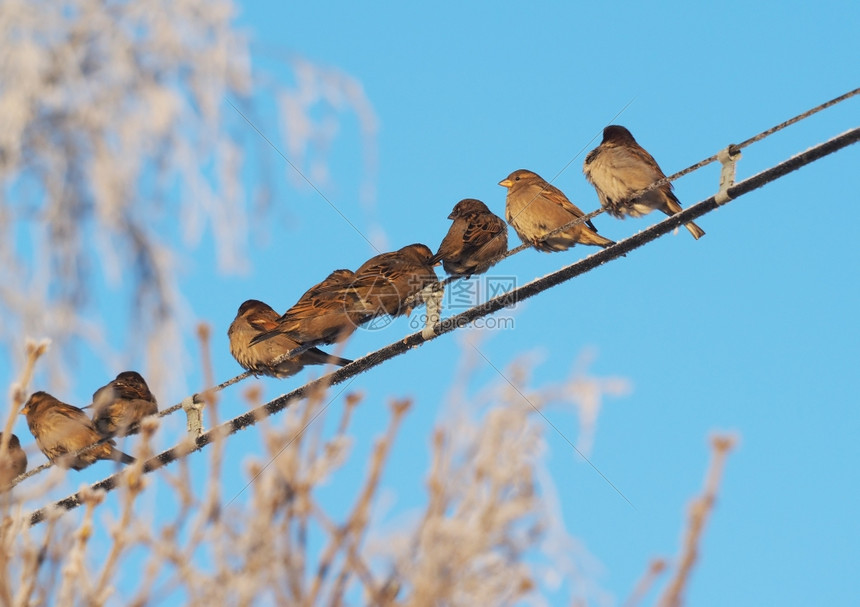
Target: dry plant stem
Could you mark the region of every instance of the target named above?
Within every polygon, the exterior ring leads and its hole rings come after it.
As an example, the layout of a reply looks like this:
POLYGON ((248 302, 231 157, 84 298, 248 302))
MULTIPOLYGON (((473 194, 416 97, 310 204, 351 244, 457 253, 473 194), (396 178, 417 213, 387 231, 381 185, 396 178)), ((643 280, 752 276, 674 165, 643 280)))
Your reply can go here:
MULTIPOLYGON (((296 525, 296 544, 298 548, 297 558, 298 564, 294 586, 298 591, 295 599, 300 600, 306 595, 305 582, 303 578, 299 573, 305 571, 306 564, 308 532, 311 500, 311 490, 313 486, 309 481, 302 478, 302 472, 300 468, 302 460, 311 461, 310 453, 302 457, 302 445, 304 441, 304 433, 300 429, 291 440, 291 447, 297 455, 289 460, 291 464, 290 478, 302 479, 296 487, 296 512, 297 516, 296 525)), ((310 396, 299 421, 299 428, 307 428, 311 420, 311 414, 320 402, 319 393, 314 391, 310 396)))
POLYGON ((364 534, 368 520, 368 513, 371 500, 377 488, 382 469, 385 462, 402 419, 411 404, 409 400, 395 401, 392 405, 392 415, 387 432, 383 439, 375 446, 371 461, 371 467, 363 488, 347 521, 330 539, 320 558, 318 570, 314 578, 305 604, 309 606, 316 605, 320 591, 334 559, 348 537, 360 537, 364 534))
POLYGON ((317 393, 310 400, 309 405, 304 412, 308 414, 320 410, 316 416, 312 417, 308 415, 302 420, 302 425, 297 437, 294 441, 301 441, 306 444, 304 456, 299 458, 305 462, 309 462, 308 467, 311 468, 322 458, 321 446, 324 441, 322 435, 324 423, 322 418, 325 411, 323 398, 325 395, 321 393, 317 393), (312 422, 318 419, 320 423, 314 424, 312 422))
POLYGON ((85 498, 87 507, 81 525, 75 533, 75 541, 66 555, 66 564, 62 570, 61 582, 57 594, 57 604, 74 604, 74 598, 79 592, 85 596, 92 596, 92 588, 90 584, 85 561, 86 548, 92 533, 94 509, 102 500, 103 496, 90 492, 89 496, 85 498))
MULTIPOLYGON (((12 578, 8 575, 10 562, 6 557, 11 554, 15 554, 15 543, 24 528, 20 517, 7 516, 0 519, 0 602, 4 607, 13 605, 12 592, 10 582, 12 578)), ((22 578, 17 582, 21 586, 32 583, 35 576, 35 566, 31 572, 28 567, 34 560, 34 550, 18 550, 18 558, 21 562, 22 578)), ((47 533, 50 534, 50 528, 47 533)))
MULTIPOLYGON (((727 189, 730 201, 720 206, 712 196, 629 237, 559 270, 453 316, 444 319, 432 327, 434 333, 429 338, 422 332, 414 333, 356 360, 332 373, 277 398, 258 409, 245 413, 198 437, 190 448, 180 445, 159 454, 145 463, 144 472, 149 472, 204 447, 216 438, 254 425, 259 419, 275 413, 306 396, 321 385, 336 385, 353 378, 357 375, 430 340, 463 327, 475 320, 510 306, 594 269, 627 253, 641 247, 679 227, 731 202, 736 199, 808 164, 860 141, 860 127, 845 132, 744 180, 727 189)), ((110 490, 115 488, 117 480, 114 474, 93 485, 94 489, 110 490)), ((70 509, 80 505, 79 496, 75 494, 55 503, 58 507, 70 509)), ((42 508, 31 513, 31 523, 35 524, 43 520, 46 510, 42 508)))
POLYGON ((9 562, 5 555, 12 552, 11 547, 11 543, 7 541, 15 536, 20 529, 20 526, 13 532, 10 531, 14 523, 10 516, 0 520, 0 572, 4 573, 0 578, 0 604, 4 607, 11 606, 12 602, 11 590, 8 583, 10 577, 5 573, 8 572, 9 562))
MULTIPOLYGON (((392 419, 385 437, 380 445, 381 451, 375 460, 363 496, 359 501, 350 522, 351 529, 347 534, 348 545, 347 556, 354 555, 353 560, 359 565, 364 565, 357 553, 366 535, 371 501, 377 489, 382 470, 397 434, 403 417, 412 404, 410 400, 400 400, 392 403, 392 419)), ((372 577, 366 567, 360 567, 356 570, 361 574, 362 570, 368 571, 363 579, 371 596, 376 596, 378 591, 372 577)))
MULTIPOLYGON (((179 542, 182 531, 190 522, 192 512, 200 512, 192 491, 193 485, 188 458, 180 458, 179 474, 175 477, 166 472, 165 477, 173 488, 180 501, 180 510, 174 522, 166 527, 162 532, 162 541, 155 541, 150 544, 151 552, 151 561, 157 562, 160 567, 167 563, 173 564, 178 572, 176 576, 180 578, 184 575, 193 573, 189 568, 189 555, 193 555, 195 547, 183 549, 179 542)), ((194 534, 190 533, 188 542, 189 546, 195 542, 194 534)))
MULTIPOLYGON (((298 556, 298 571, 305 571, 306 565, 308 532, 312 484, 304 479, 298 486, 296 498, 298 507, 297 534, 298 556)), ((292 459, 294 478, 302 478, 300 468, 302 458, 310 461, 310 457, 301 458, 302 448, 305 433, 300 430, 292 440, 292 447, 297 456, 292 459)), ((310 422, 312 413, 321 402, 318 392, 314 391, 311 395, 305 408, 302 413, 302 417, 300 421, 300 428, 307 428, 310 422)), ((305 593, 305 581, 300 578, 297 583, 300 589, 298 597, 303 597, 305 593)))
MULTIPOLYGON (((341 570, 332 588, 330 604, 334 605, 341 604, 349 576, 353 572, 357 573, 363 584, 367 595, 373 597, 375 606, 385 603, 369 568, 358 553, 362 538, 351 534, 346 539, 346 554, 342 562, 341 570)), ((314 503, 313 508, 314 517, 323 529, 332 537, 337 536, 341 531, 318 504, 314 503)))
POLYGON ((197 512, 197 516, 192 522, 192 528, 185 549, 178 551, 172 556, 180 558, 182 562, 174 564, 179 566, 177 573, 178 581, 190 579, 187 575, 186 571, 193 575, 193 568, 189 567, 193 560, 194 555, 203 544, 207 534, 209 527, 214 521, 212 520, 211 513, 202 508, 197 512))
MULTIPOLYGON (((168 565, 174 565, 173 578, 169 579, 160 590, 164 596, 181 585, 181 580, 187 580, 192 579, 195 572, 182 549, 179 540, 178 529, 182 528, 186 522, 187 512, 181 522, 177 522, 174 526, 167 527, 162 530, 160 538, 152 537, 145 538, 142 542, 150 551, 150 565, 153 572, 151 580, 155 581, 157 573, 168 565)), ((148 602, 159 602, 154 598, 157 594, 152 585, 148 587, 142 586, 137 596, 148 598, 148 602)))
POLYGON ((441 429, 437 429, 434 434, 433 462, 430 477, 428 481, 429 495, 429 500, 422 527, 426 525, 427 520, 435 516, 441 516, 447 507, 448 501, 445 490, 445 480, 449 473, 446 464, 448 460, 447 452, 449 447, 445 434, 441 429))
POLYGON ((355 408, 362 398, 359 394, 351 393, 346 396, 344 408, 340 423, 336 432, 336 435, 345 435, 347 431, 355 408))
MULTIPOLYGON (((208 517, 216 517, 220 515, 221 496, 220 485, 220 476, 223 462, 224 440, 221 438, 214 441, 211 457, 210 473, 207 483, 207 497, 203 510, 208 513, 208 517)), ((214 385, 214 376, 210 348, 210 331, 208 325, 201 322, 198 326, 198 337, 200 341, 202 365, 205 385, 214 385)), ((219 423, 217 412, 217 393, 212 390, 205 390, 202 394, 213 427, 218 427, 219 423)))
POLYGON ((445 434, 441 429, 437 428, 433 434, 432 462, 429 477, 427 482, 428 488, 428 501, 424 514, 413 539, 412 548, 412 558, 416 559, 420 549, 421 539, 425 534, 430 521, 443 515, 449 503, 449 499, 445 490, 445 479, 450 475, 444 464, 450 460, 446 455, 448 445, 445 434))
MULTIPOLYGON (((308 508, 300 508, 297 512, 297 517, 296 528, 297 538, 296 543, 298 548, 296 560, 298 565, 296 573, 297 581, 294 585, 294 593, 297 601, 305 597, 307 591, 305 577, 300 573, 306 571, 307 567, 306 559, 307 551, 308 508)), ((300 500, 305 503, 309 502, 309 491, 307 487, 303 486, 297 493, 296 498, 297 502, 300 500)))
MULTIPOLYGON (((316 458, 320 453, 320 445, 322 442, 323 424, 316 424, 311 432, 307 432, 307 430, 317 417, 321 417, 327 408, 328 404, 325 404, 318 414, 310 419, 311 409, 315 410, 326 398, 330 384, 322 383, 314 392, 311 396, 314 406, 305 411, 308 415, 302 425, 302 430, 297 438, 302 438, 308 435, 308 440, 309 444, 305 459, 310 461, 316 458)), ((343 343, 341 343, 333 354, 338 356, 342 355, 343 343)), ((347 404, 344 410, 344 416, 346 416, 350 408, 349 401, 347 397, 347 404)), ((331 402, 339 396, 347 387, 345 387, 333 398, 329 400, 331 402)), ((346 423, 343 416, 340 423, 341 427, 346 423)), ((339 430, 337 434, 343 434, 339 430)))
MULTIPOLYGON (((127 545, 129 528, 132 522, 134 501, 140 490, 139 483, 126 485, 123 498, 123 508, 119 522, 115 523, 111 531, 112 543, 107 557, 96 585, 97 589, 107 589, 114 575, 116 566, 127 545)), ((108 596, 104 596, 99 601, 95 604, 103 604, 108 596)))
MULTIPOLYGON (((355 539, 351 537, 346 542, 346 554, 342 561, 343 565, 332 588, 329 604, 340 604, 346 586, 350 572, 356 572, 362 581, 369 596, 376 596, 377 594, 374 581, 369 569, 358 554, 355 539)), ((323 530, 333 537, 337 536, 341 531, 318 504, 313 503, 313 516, 323 530)), ((379 604, 378 599, 373 604, 379 604)))
POLYGON ((26 559, 22 572, 21 578, 23 582, 16 593, 14 601, 14 605, 29 605, 33 603, 33 593, 36 588, 36 584, 38 580, 38 573, 44 559, 43 555, 47 554, 49 548, 52 544, 56 530, 58 518, 53 516, 48 523, 48 527, 44 535, 40 549, 30 552, 30 558, 26 559))
POLYGON ((300 553, 298 537, 293 543, 293 527, 295 526, 296 512, 292 505, 288 509, 288 517, 286 523, 288 529, 285 535, 287 548, 284 563, 284 568, 287 573, 287 579, 288 589, 291 594, 291 598, 294 603, 299 602, 304 593, 304 578, 301 574, 304 570, 304 555, 300 553), (302 566, 294 566, 293 559, 302 566))
MULTIPOLYGON (((310 391, 307 404, 302 413, 300 424, 300 430, 294 434, 290 444, 297 456, 290 460, 293 465, 291 478, 301 478, 300 466, 302 462, 309 462, 308 467, 311 469, 320 456, 319 449, 320 437, 319 432, 323 431, 321 423, 316 426, 317 432, 311 434, 306 431, 312 422, 324 414, 327 404, 320 408, 323 403, 330 385, 326 376, 317 380, 319 384, 310 391), (308 444, 303 455, 302 450, 304 444, 308 444), (313 415, 318 410, 317 414, 313 415)), ((313 486, 312 481, 303 481, 300 485, 299 495, 301 499, 300 503, 307 504, 306 508, 300 508, 299 530, 300 554, 303 560, 306 553, 307 530, 309 519, 311 499, 310 492, 313 486)), ((303 561, 301 570, 305 570, 303 561)))
POLYGON ((150 551, 150 557, 145 566, 144 574, 140 579, 139 588, 136 594, 129 603, 130 607, 141 607, 151 602, 152 590, 155 584, 159 574, 166 563, 166 559, 162 559, 158 551, 151 546, 148 537, 143 537, 139 543, 144 547, 149 547, 150 551))
POLYGON ((624 607, 636 607, 644 598, 650 590, 659 576, 665 571, 667 565, 665 560, 657 558, 652 560, 647 571, 643 575, 637 583, 630 596, 624 604, 624 607))
MULTIPOLYGON (((287 553, 288 557, 284 559, 284 565, 288 576, 287 581, 292 603, 298 603, 304 594, 304 587, 303 583, 304 579, 301 573, 304 569, 299 569, 299 567, 295 566, 291 558, 295 558, 297 562, 302 559, 297 557, 297 552, 292 550, 293 546, 290 540, 287 553)), ((286 535, 292 541, 292 528, 286 535)))
POLYGON ((683 593, 689 580, 690 574, 698 556, 698 551, 702 533, 715 503, 725 463, 726 456, 736 443, 736 438, 730 435, 719 435, 712 438, 712 461, 706 476, 704 489, 702 495, 693 502, 690 507, 688 526, 684 538, 676 572, 660 600, 659 605, 663 607, 679 607, 683 602, 683 593))
MULTIPOLYGON (((37 344, 28 339, 25 347, 26 357, 25 364, 17 381, 12 384, 10 399, 10 408, 7 415, 0 440, 0 466, 6 461, 6 455, 10 438, 15 421, 28 396, 28 387, 32 378, 33 371, 38 360, 47 350, 49 342, 43 341, 37 344)), ((14 479, 12 486, 19 481, 14 479)))
POLYGON ((179 498, 180 508, 178 513, 174 522, 166 526, 164 530, 164 534, 174 535, 178 535, 187 521, 189 515, 194 504, 194 500, 191 491, 192 484, 191 483, 190 472, 187 460, 183 458, 180 462, 179 474, 176 477, 166 470, 162 478, 168 483, 179 498))
POLYGON ((384 598, 373 577, 372 573, 359 554, 358 550, 361 539, 349 537, 346 543, 346 552, 341 569, 332 587, 330 605, 340 605, 345 594, 350 575, 354 572, 362 582, 366 595, 373 598, 373 605, 381 605, 385 603, 384 598))
MULTIPOLYGON (((123 507, 119 523, 115 524, 111 531, 112 543, 98 580, 95 587, 105 592, 109 587, 115 573, 117 564, 122 554, 131 542, 131 532, 135 501, 144 488, 142 476, 142 467, 145 460, 151 453, 150 442, 157 426, 146 425, 140 430, 143 439, 136 453, 137 460, 131 466, 126 469, 124 488, 122 495, 122 503, 123 507)), ((108 596, 103 596, 97 603, 102 604, 107 600, 108 596)))
MULTIPOLYGON (((210 329, 208 325, 204 323, 199 323, 197 329, 197 334, 200 344, 201 365, 204 378, 204 385, 214 386, 214 378, 213 367, 211 358, 210 337, 210 329)), ((209 409, 209 413, 211 419, 210 423, 213 427, 219 424, 216 407, 217 403, 216 391, 212 389, 207 389, 199 394, 202 399, 209 409)))
MULTIPOLYGON (((302 461, 310 462, 307 466, 312 467, 316 452, 315 446, 310 446, 305 456, 301 455, 303 432, 299 431, 290 442, 289 447, 296 456, 288 459, 288 468, 286 478, 297 479, 295 485, 296 496, 288 509, 291 515, 286 536, 288 544, 288 552, 296 561, 295 566, 291 563, 286 563, 289 588, 294 602, 300 602, 305 595, 304 578, 301 573, 305 571, 305 565, 307 534, 312 503, 310 492, 313 484, 309 481, 302 480, 302 473, 299 467, 302 461), (293 542, 293 526, 295 530, 295 546, 293 542)), ((348 426, 351 413, 359 399, 352 395, 348 395, 335 437, 343 436, 348 426)), ((311 415, 322 400, 323 394, 315 393, 302 412, 299 427, 305 429, 312 420, 311 415)))

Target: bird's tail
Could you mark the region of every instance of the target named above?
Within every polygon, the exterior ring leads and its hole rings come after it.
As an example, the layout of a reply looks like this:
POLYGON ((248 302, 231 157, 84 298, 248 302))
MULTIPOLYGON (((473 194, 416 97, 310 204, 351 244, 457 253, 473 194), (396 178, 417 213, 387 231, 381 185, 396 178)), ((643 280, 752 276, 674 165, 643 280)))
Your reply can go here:
MULTIPOLYGON (((668 215, 673 215, 683 211, 678 200, 671 191, 666 198, 666 209, 663 210, 668 215)), ((694 238, 697 240, 706 234, 698 225, 692 222, 684 224, 687 230, 688 229, 694 238)))
POLYGON ((341 367, 353 362, 352 360, 336 356, 329 354, 318 348, 312 348, 306 352, 305 355, 311 355, 316 360, 312 361, 317 364, 333 364, 341 367))
POLYGON ((690 232, 694 238, 698 240, 701 237, 705 235, 705 233, 696 223, 690 222, 684 225, 690 232))
POLYGON ((135 458, 119 450, 112 446, 111 457, 114 461, 120 462, 124 464, 132 464, 136 462, 135 458))
POLYGON ((601 236, 595 232, 588 229, 582 229, 580 234, 579 241, 582 244, 599 246, 605 248, 614 244, 616 242, 601 236))

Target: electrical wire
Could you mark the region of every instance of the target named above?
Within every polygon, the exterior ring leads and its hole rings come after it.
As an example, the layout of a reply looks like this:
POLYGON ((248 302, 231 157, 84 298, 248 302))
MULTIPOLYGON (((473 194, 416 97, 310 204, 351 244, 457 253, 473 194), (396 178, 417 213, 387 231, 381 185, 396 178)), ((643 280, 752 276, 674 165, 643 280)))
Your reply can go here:
MULTIPOLYGON (((737 144, 729 145, 729 150, 733 154, 750 145, 832 106, 860 94, 860 87, 812 108, 737 144)), ((650 191, 690 173, 718 160, 718 153, 656 182, 630 196, 630 201, 650 191)), ((574 226, 584 223, 603 213, 605 209, 599 208, 545 234, 541 239, 543 241, 574 226)), ((202 403, 202 393, 196 393, 177 404, 158 412, 159 418, 169 415, 190 403, 202 403)), ((501 254, 490 262, 490 266, 532 247, 532 243, 524 243, 501 254)), ((215 393, 252 375, 249 370, 203 392, 215 393)), ((48 462, 22 474, 12 482, 12 486, 53 466, 53 462, 48 462)), ((282 356, 284 360, 318 344, 309 342, 282 356)), ((462 277, 450 276, 438 283, 436 291, 442 290, 450 283, 462 277)), ((104 439, 94 444, 83 448, 70 455, 77 456, 109 440, 104 439)), ((406 301, 407 305, 416 303, 418 294, 406 301)))
MULTIPOLYGON (((193 439, 187 438, 184 442, 146 460, 142 466, 143 473, 148 473, 236 432, 254 425, 259 421, 316 392, 341 383, 444 334, 465 327, 473 321, 508 307, 620 257, 670 232, 679 226, 696 219, 746 194, 828 155, 860 141, 860 127, 845 132, 746 179, 727 189, 731 200, 721 205, 711 196, 674 215, 670 216, 642 231, 541 278, 475 306, 459 314, 441 320, 432 327, 432 331, 419 331, 362 357, 339 369, 215 427, 193 439)), ((29 522, 34 525, 44 520, 51 509, 69 510, 81 505, 81 494, 78 492, 48 506, 32 511, 29 522)), ((123 470, 92 485, 89 490, 110 491, 119 486, 123 470)))

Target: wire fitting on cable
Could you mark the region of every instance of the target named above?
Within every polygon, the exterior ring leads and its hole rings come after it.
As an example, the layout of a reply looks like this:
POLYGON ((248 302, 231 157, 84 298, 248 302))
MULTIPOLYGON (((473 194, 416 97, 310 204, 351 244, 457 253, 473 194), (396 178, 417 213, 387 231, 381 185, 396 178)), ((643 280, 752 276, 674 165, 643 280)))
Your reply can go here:
POLYGON ((733 198, 728 193, 728 189, 734 185, 736 172, 736 162, 742 155, 739 149, 733 143, 717 153, 717 158, 722 164, 719 183, 719 190, 714 197, 715 201, 718 205, 722 205, 733 198))
POLYGON ((202 422, 202 413, 203 403, 198 399, 198 395, 195 394, 184 399, 181 404, 187 416, 187 432, 194 440, 201 435, 203 431, 202 422))

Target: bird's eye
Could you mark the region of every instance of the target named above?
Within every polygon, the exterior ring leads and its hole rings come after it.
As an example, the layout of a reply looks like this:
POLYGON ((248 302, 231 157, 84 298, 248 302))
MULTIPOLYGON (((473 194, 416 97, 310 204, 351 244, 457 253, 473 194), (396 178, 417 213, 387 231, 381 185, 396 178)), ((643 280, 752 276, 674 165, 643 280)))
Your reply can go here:
POLYGON ((518 175, 516 178, 515 176, 515 181, 519 181, 520 179, 520 178, 518 175))

